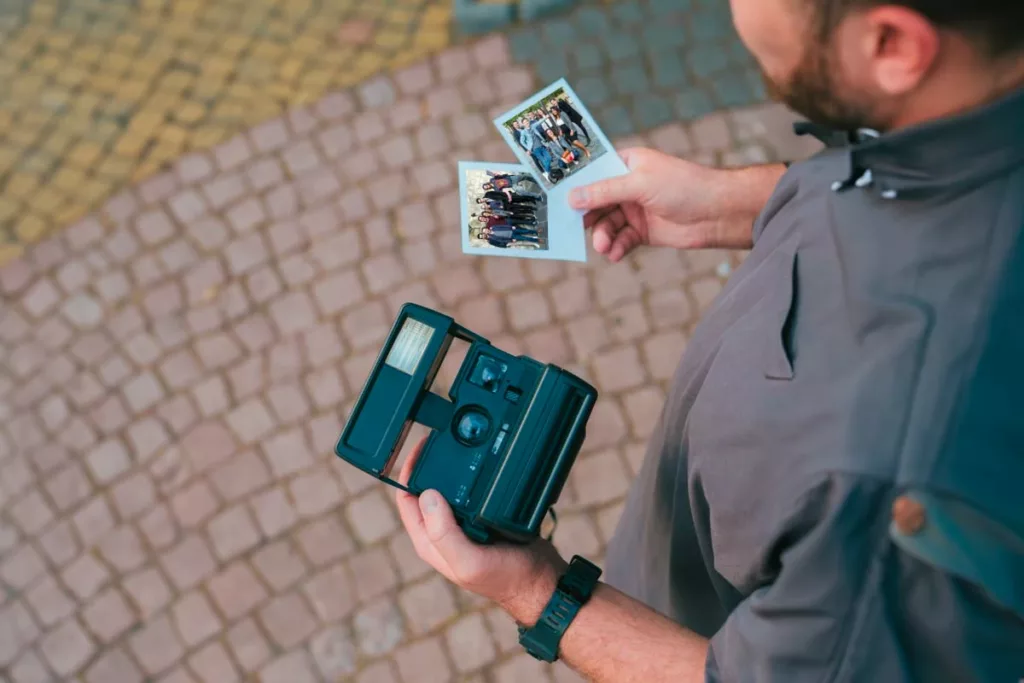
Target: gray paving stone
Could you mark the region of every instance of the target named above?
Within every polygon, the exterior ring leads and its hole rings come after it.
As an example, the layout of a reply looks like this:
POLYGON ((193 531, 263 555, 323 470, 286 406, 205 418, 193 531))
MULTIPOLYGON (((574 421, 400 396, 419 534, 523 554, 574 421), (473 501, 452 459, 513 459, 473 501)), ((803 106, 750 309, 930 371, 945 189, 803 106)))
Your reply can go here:
POLYGON ((632 61, 615 66, 612 71, 610 77, 613 87, 618 95, 636 95, 649 92, 649 81, 644 63, 640 61, 632 61))
POLYGON ((647 0, 647 4, 652 14, 656 16, 660 16, 672 14, 685 13, 692 10, 694 3, 692 0, 647 0))
POLYGON ((644 10, 641 4, 638 0, 624 0, 613 5, 610 11, 613 21, 617 24, 639 24, 647 20, 644 10))
POLYGON ((602 53, 598 45, 589 42, 576 45, 570 52, 571 64, 573 68, 578 69, 582 72, 587 72, 595 70, 601 67, 604 61, 602 53))
POLYGON ((546 21, 541 24, 541 34, 547 44, 547 49, 560 49, 564 50, 569 48, 576 44, 579 38, 575 25, 567 19, 562 18, 546 21))
POLYGON ((718 43, 702 43, 692 48, 686 52, 686 60, 687 64, 694 74, 700 78, 708 79, 726 69, 729 65, 729 53, 718 43))
POLYGON ((677 91, 691 80, 690 79, 683 54, 677 49, 669 49, 653 51, 648 53, 648 60, 651 66, 652 82, 656 87, 677 91))
POLYGON ((631 135, 636 132, 628 110, 622 105, 616 104, 611 106, 601 109, 599 113, 594 115, 598 123, 607 136, 611 137, 631 135))
POLYGON ((690 37, 694 40, 715 40, 731 38, 735 39, 735 33, 728 9, 728 3, 717 3, 724 7, 725 11, 702 8, 689 15, 690 27, 690 37))
POLYGON ((612 23, 609 19, 607 11, 594 7, 584 7, 577 11, 571 18, 581 35, 591 37, 605 36, 614 30, 612 23))
POLYGON ((519 11, 521 19, 528 21, 542 18, 561 13, 570 9, 576 4, 576 0, 519 0, 519 11))
POLYGON ((642 43, 646 49, 655 50, 678 47, 688 42, 684 27, 679 23, 668 21, 664 23, 653 23, 645 28, 642 35, 642 43))
POLYGON ((668 97, 651 94, 646 94, 632 100, 631 107, 637 130, 642 131, 657 127, 666 123, 673 121, 676 117, 672 104, 668 97))
POLYGON ((637 38, 626 31, 613 33, 604 40, 602 46, 611 61, 616 62, 621 61, 635 57, 639 55, 641 51, 641 47, 637 38))
POLYGON ((587 107, 589 108, 602 106, 611 99, 611 90, 609 87, 606 76, 602 75, 598 76, 590 76, 570 81, 573 85, 574 89, 587 107))
POLYGON ((696 89, 689 89, 684 92, 677 95, 674 100, 674 107, 677 114, 682 120, 694 120, 711 113, 717 108, 711 98, 704 91, 696 89))
POLYGON ((717 76, 711 80, 710 87, 717 103, 722 107, 731 108, 750 105, 760 101, 758 94, 752 87, 746 72, 731 70, 717 76))
POLYGON ((534 65, 537 72, 538 76, 544 85, 563 77, 567 76, 569 71, 567 55, 563 52, 556 51, 551 48, 544 48, 534 65))
POLYGON ((453 10, 456 21, 464 32, 471 35, 488 33, 511 24, 515 19, 515 6, 510 4, 489 4, 481 3, 476 0, 454 0, 453 10))
POLYGON ((538 26, 527 26, 519 29, 509 34, 508 39, 511 55, 514 61, 521 63, 531 63, 545 48, 544 41, 538 26))

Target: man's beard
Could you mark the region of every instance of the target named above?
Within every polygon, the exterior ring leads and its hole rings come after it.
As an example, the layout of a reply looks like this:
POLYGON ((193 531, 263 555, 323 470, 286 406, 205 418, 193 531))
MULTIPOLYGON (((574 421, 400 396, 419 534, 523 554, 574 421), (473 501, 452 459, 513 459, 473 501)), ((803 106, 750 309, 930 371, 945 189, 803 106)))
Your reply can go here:
POLYGON ((769 95, 772 99, 780 102, 815 123, 837 130, 853 131, 862 128, 881 128, 864 98, 854 99, 851 89, 846 89, 838 82, 837 69, 833 69, 829 46, 816 42, 809 45, 800 63, 787 82, 778 82, 762 70, 762 75, 769 95))

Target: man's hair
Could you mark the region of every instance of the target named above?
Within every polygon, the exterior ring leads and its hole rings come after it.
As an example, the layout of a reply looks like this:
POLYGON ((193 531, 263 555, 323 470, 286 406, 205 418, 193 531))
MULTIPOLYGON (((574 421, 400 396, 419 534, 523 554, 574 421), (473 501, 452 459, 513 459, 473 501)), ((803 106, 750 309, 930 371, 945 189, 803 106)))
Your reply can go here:
POLYGON ((821 37, 828 37, 849 11, 888 4, 903 6, 918 12, 938 27, 958 31, 972 39, 993 57, 1001 57, 1024 49, 1024 3, 1019 0, 810 0, 818 12, 818 26, 821 37))

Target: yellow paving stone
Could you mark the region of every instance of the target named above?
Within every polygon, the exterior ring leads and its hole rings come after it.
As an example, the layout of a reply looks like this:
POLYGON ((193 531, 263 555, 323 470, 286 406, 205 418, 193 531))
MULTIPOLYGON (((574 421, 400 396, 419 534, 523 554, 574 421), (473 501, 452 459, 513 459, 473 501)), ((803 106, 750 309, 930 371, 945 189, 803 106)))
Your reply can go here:
POLYGON ((12 169, 17 161, 21 156, 21 150, 11 146, 4 145, 0 147, 0 176, 12 169))
POLYGON ((89 168, 99 160, 103 154, 103 147, 96 143, 91 141, 81 141, 67 154, 67 161, 83 169, 89 168))
POLYGON ((223 126, 213 125, 205 125, 192 133, 189 140, 190 144, 190 149, 199 150, 206 149, 226 140, 229 134, 229 129, 223 126))
POLYGON ((352 86, 380 72, 407 66, 450 44, 451 5, 447 0, 185 0, 33 0, 28 6, 28 22, 11 29, 0 49, 0 163, 0 172, 9 176, 0 187, 5 209, 20 200, 47 201, 53 206, 34 206, 31 218, 13 232, 18 240, 65 224, 132 179, 142 179, 189 149, 207 149, 249 126, 281 114, 291 107, 317 101, 332 88, 352 86), (373 28, 366 42, 348 43, 338 38, 338 26, 354 20, 369 20, 373 28))
POLYGON ((0 195, 0 222, 13 219, 22 209, 21 205, 10 198, 0 195))
POLYGON ((36 242, 46 233, 48 222, 41 217, 37 215, 25 212, 15 222, 15 235, 26 244, 30 244, 36 242))
POLYGON ((74 195, 86 178, 86 174, 82 171, 72 167, 64 167, 55 172, 50 180, 51 184, 69 195, 74 195))
POLYGON ((63 157, 76 141, 78 136, 63 128, 56 128, 46 135, 41 145, 42 149, 58 157, 63 157))
POLYGON ((133 132, 130 132, 118 140, 114 147, 114 152, 123 157, 137 157, 150 142, 151 138, 147 136, 133 132))
POLYGON ((282 63, 278 71, 278 76, 285 81, 292 81, 296 79, 302 71, 304 67, 304 61, 299 58, 291 58, 282 63))
POLYGON ((6 133, 8 140, 25 148, 29 148, 35 145, 42 136, 41 128, 28 125, 22 120, 18 126, 14 127, 6 133))
POLYGON ((205 117, 207 113, 207 108, 195 101, 184 101, 178 109, 173 112, 173 116, 176 120, 188 125, 197 123, 205 117))
POLYGON ((160 140, 168 145, 180 148, 184 143, 188 136, 187 131, 179 126, 171 125, 167 125, 160 129, 158 136, 160 140))
POLYGON ((24 172, 15 172, 8 176, 4 190, 4 194, 10 197, 24 199, 28 197, 40 185, 40 179, 38 175, 24 172))
POLYGON ((146 160, 135 165, 133 169, 129 172, 118 177, 118 180, 123 180, 125 175, 130 179, 132 183, 136 183, 149 177, 161 169, 162 163, 151 160, 146 160))
POLYGON ((92 207, 90 203, 73 201, 66 204, 53 214, 53 219, 56 224, 61 225, 68 225, 82 218, 89 212, 92 207))
POLYGON ((106 197, 112 191, 113 187, 112 183, 104 181, 98 178, 87 178, 76 195, 81 199, 91 205, 106 197))
POLYGON ((53 215, 66 200, 65 195, 59 189, 52 185, 43 185, 36 190, 26 201, 27 205, 38 213, 44 215, 53 215))

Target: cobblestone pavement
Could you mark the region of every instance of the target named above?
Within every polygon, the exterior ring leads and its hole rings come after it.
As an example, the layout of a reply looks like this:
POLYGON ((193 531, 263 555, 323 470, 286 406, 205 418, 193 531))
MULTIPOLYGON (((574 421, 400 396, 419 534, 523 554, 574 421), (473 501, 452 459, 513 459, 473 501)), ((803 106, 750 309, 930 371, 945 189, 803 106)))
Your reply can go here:
POLYGON ((413 63, 451 43, 449 0, 35 0, 0 0, 0 262, 57 228, 72 223, 130 181, 144 179, 188 151, 208 149, 238 132, 296 106, 316 101, 330 90, 354 85, 377 73, 413 63))
MULTIPOLYGON (((375 74, 403 68, 460 39, 450 31, 451 0, 46 0, 0 2, 0 265, 18 255, 26 246, 75 221, 132 181, 141 181, 191 151, 207 150, 237 133, 294 108, 310 104, 331 91, 361 83, 375 74)), ((753 105, 764 98, 760 77, 732 29, 726 0, 608 0, 588 3, 568 15, 515 28, 510 35, 513 60, 534 70, 545 84, 566 75, 610 136, 629 135, 677 120, 690 121, 722 108, 753 105)), ((517 87, 466 76, 473 105, 493 100, 494 95, 517 87)), ((425 106, 444 105, 428 99, 425 106)))
MULTIPOLYGON (((35 244, 0 269, 0 597, 0 682, 173 683, 251 680, 265 683, 485 681, 503 683, 575 680, 567 668, 542 666, 519 651, 512 623, 494 608, 454 589, 415 558, 384 488, 330 455, 341 425, 400 303, 414 301, 440 308, 507 349, 565 365, 595 383, 602 392, 584 449, 563 496, 556 542, 563 553, 601 558, 660 408, 668 381, 698 314, 721 288, 732 255, 643 250, 621 264, 574 264, 466 257, 459 252, 456 160, 514 161, 488 120, 542 85, 532 67, 514 64, 509 38, 490 37, 288 111, 206 151, 189 153, 165 171, 108 198, 98 211, 35 244)), ((655 127, 616 145, 647 144, 704 162, 723 164, 803 156, 810 149, 790 136, 786 112, 763 105, 655 127)))

